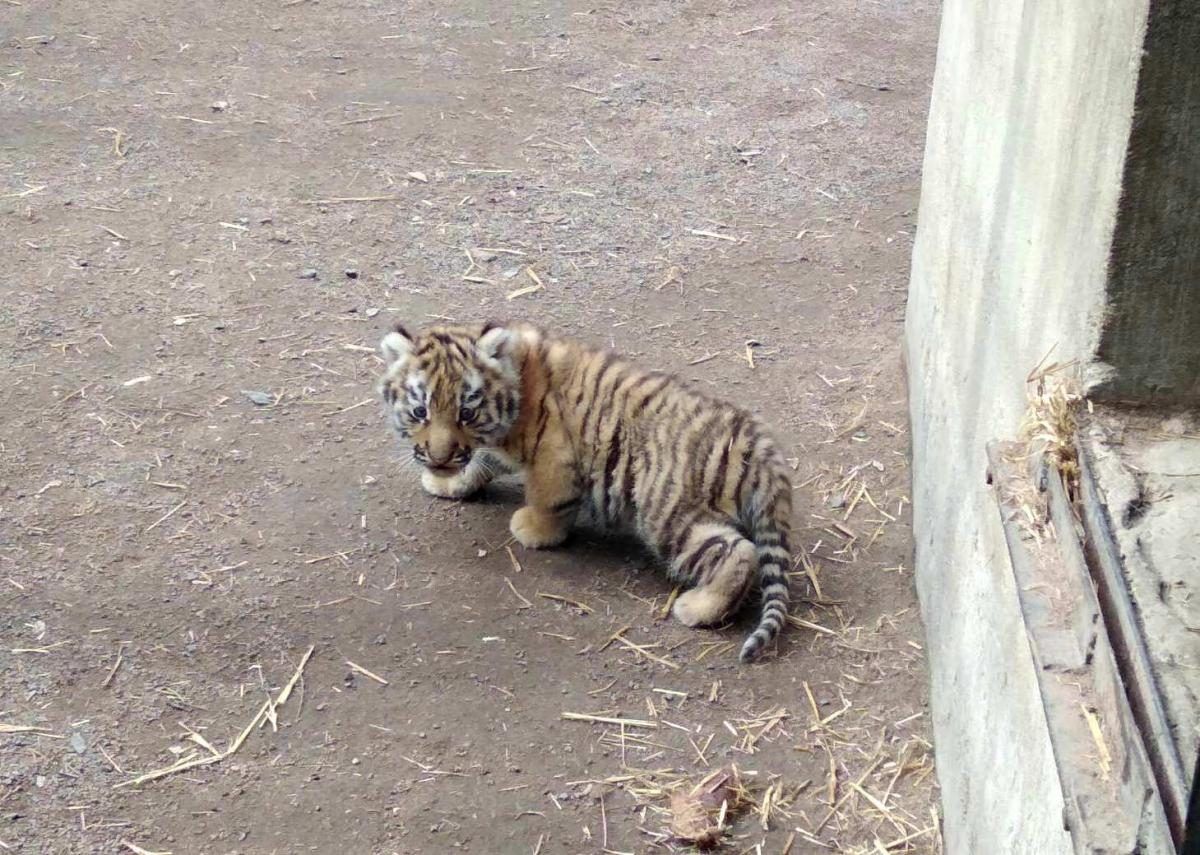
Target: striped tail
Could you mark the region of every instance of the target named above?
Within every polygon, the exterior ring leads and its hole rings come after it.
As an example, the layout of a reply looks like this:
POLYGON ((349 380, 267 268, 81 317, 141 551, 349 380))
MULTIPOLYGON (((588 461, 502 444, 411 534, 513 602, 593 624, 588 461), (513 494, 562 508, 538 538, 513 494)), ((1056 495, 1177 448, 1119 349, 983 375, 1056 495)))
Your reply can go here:
POLYGON ((758 559, 758 577, 761 590, 761 613, 757 627, 745 641, 739 654, 740 661, 746 663, 754 660, 781 632, 787 621, 790 596, 787 574, 792 564, 788 541, 792 503, 792 490, 786 475, 780 466, 776 468, 775 477, 767 480, 773 484, 773 494, 764 502, 753 502, 750 508, 761 509, 756 513, 750 513, 747 521, 758 559))
POLYGON ((778 532, 773 532, 774 542, 765 543, 755 540, 759 564, 759 580, 762 594, 761 615, 757 627, 745 641, 738 656, 742 663, 753 661, 767 645, 777 637, 788 619, 789 592, 787 572, 790 564, 790 554, 782 537, 778 532))

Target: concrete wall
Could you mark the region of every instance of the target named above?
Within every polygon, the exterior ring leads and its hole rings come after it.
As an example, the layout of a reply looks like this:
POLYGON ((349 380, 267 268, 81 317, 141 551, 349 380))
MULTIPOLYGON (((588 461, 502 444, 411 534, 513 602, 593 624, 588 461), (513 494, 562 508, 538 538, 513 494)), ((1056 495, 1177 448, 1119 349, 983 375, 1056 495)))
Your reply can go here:
POLYGON ((985 486, 985 443, 1015 437, 1025 410, 1025 376, 1052 350, 1051 360, 1090 359, 1097 350, 1106 307, 1106 282, 1149 0, 1095 0, 1085 4, 1054 0, 945 0, 926 149, 918 233, 914 251, 907 329, 912 424, 917 586, 927 627, 938 772, 943 791, 947 851, 953 855, 990 852, 1051 854, 1072 851, 1062 823, 1062 800, 996 507, 985 486))

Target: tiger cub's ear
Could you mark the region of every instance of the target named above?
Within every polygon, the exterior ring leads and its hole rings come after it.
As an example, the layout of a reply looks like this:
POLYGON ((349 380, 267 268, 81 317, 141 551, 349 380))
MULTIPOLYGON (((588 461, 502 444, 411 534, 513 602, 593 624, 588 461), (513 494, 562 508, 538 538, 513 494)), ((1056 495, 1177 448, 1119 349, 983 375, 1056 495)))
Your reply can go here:
POLYGON ((392 331, 385 335, 380 344, 380 350, 387 366, 391 366, 408 355, 412 351, 413 341, 411 336, 403 326, 397 323, 392 331))
POLYGON ((484 357, 490 360, 502 361, 510 357, 517 338, 514 332, 506 327, 488 322, 484 326, 476 341, 477 348, 484 357))

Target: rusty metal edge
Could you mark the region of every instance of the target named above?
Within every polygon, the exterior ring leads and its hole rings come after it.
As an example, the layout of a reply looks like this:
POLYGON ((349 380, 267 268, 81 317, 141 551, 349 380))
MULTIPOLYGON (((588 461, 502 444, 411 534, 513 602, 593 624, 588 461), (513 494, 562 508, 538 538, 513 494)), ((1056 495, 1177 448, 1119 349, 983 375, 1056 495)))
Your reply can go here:
POLYGON ((1176 845, 1182 845, 1190 788, 1178 750, 1170 734, 1169 724, 1132 601, 1124 578, 1122 557, 1112 528, 1112 520, 1099 489, 1093 469, 1094 463, 1087 443, 1076 437, 1084 547, 1112 648, 1124 685, 1131 712, 1140 731, 1176 845))
MULTIPOLYGON (((1072 741, 1066 736, 1073 724, 1056 682, 1044 668, 1041 648, 1043 630, 1032 624, 1026 586, 1035 587, 1034 561, 999 492, 998 474, 1015 469, 1000 456, 1005 443, 994 442, 987 444, 989 483, 994 483, 993 491, 1015 578, 1018 595, 1025 618, 1027 637, 1038 668, 1037 679, 1064 799, 1064 826, 1077 853, 1118 852, 1097 840, 1094 821, 1103 817, 1085 817, 1082 802, 1105 798, 1076 773, 1072 773, 1072 741)), ((1149 852, 1141 848, 1143 842, 1156 837, 1165 844, 1174 838, 1161 803, 1141 734, 1131 714, 1104 624, 1097 622, 1089 636, 1089 663, 1078 676, 1091 681, 1094 692, 1104 694, 1117 709, 1117 726, 1123 738, 1131 768, 1124 771, 1124 804, 1123 819, 1133 830, 1134 846, 1129 852, 1149 852), (1103 676, 1115 686, 1096 686, 1103 676), (1098 656, 1101 662, 1090 662, 1098 656)), ((1078 531, 1057 473, 1035 464, 1035 473, 1018 473, 1036 480, 1040 489, 1049 492, 1052 506, 1055 483, 1062 503, 1057 513, 1051 508, 1059 543, 1065 545, 1064 565, 1072 570, 1083 601, 1076 607, 1076 622, 1092 610, 1099 616, 1099 605, 1088 573, 1078 531)))
POLYGON ((1180 855, 1200 855, 1200 751, 1198 751, 1194 773, 1183 843, 1180 849, 1180 855))

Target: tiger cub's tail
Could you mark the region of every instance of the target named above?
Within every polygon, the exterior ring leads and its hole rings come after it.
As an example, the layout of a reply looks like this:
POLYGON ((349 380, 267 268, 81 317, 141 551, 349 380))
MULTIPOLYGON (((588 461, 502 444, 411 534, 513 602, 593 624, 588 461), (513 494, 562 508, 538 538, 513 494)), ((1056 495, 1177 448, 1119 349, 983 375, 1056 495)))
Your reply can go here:
POLYGON ((752 661, 779 635, 787 620, 790 595, 787 575, 791 564, 789 540, 792 505, 792 489, 778 454, 772 449, 758 464, 764 469, 754 481, 756 488, 743 504, 746 527, 756 550, 758 562, 758 578, 762 596, 760 617, 756 629, 746 638, 738 657, 743 663, 752 661))

